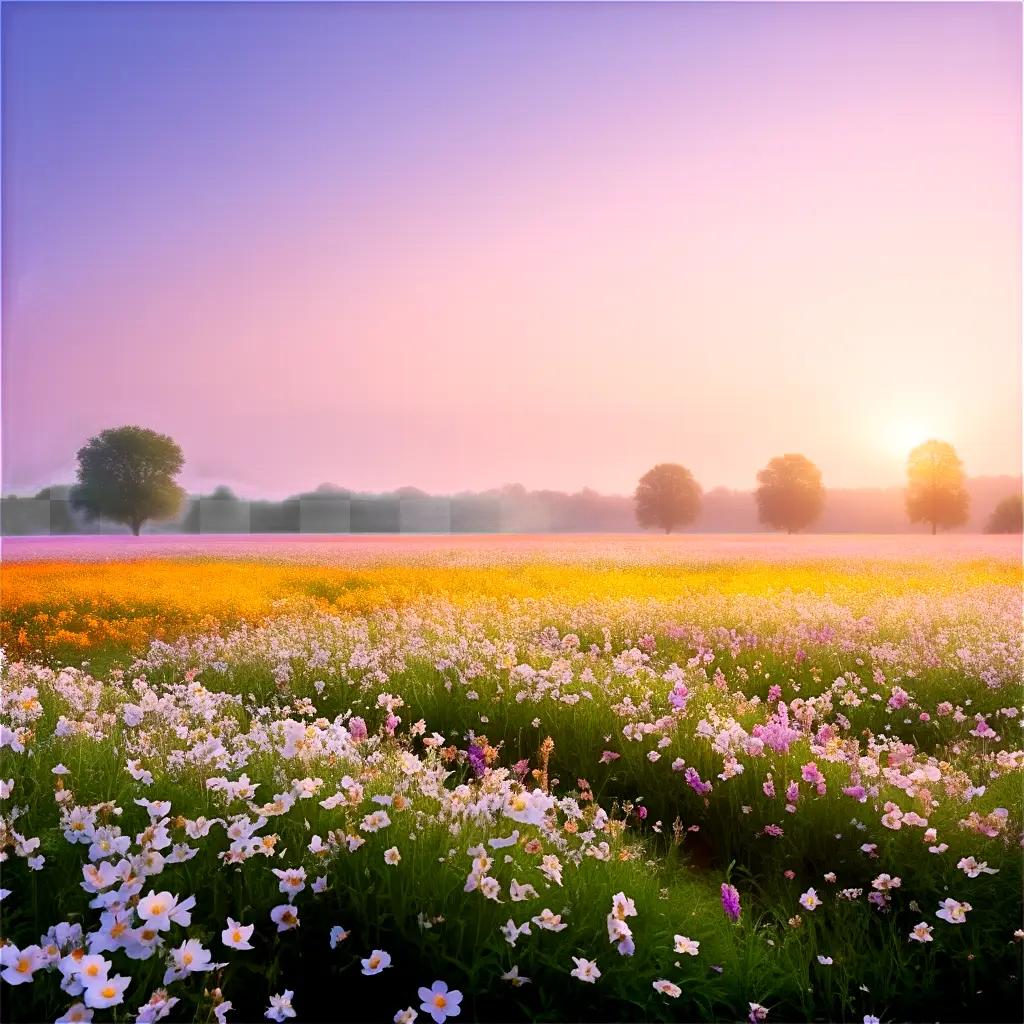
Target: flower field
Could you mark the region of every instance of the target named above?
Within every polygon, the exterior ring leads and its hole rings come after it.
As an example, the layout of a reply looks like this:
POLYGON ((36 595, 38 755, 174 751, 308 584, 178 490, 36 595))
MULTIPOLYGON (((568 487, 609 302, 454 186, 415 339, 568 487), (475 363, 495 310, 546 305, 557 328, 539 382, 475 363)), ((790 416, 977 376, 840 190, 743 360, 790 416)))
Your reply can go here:
POLYGON ((690 537, 302 542, 4 542, 0 736, 0 992, 5 1020, 391 1021, 938 1021, 1020 1020, 1022 921, 1021 567, 1015 538, 763 538, 729 542, 690 537))

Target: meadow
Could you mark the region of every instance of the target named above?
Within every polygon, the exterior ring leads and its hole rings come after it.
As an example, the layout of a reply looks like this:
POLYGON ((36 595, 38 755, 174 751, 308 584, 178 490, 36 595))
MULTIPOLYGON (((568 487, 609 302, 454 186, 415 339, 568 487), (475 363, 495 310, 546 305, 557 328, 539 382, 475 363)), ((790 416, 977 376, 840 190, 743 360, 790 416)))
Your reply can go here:
POLYGON ((655 538, 638 537, 286 540, 142 538, 4 541, 0 715, 0 992, 6 1021, 436 1021, 1019 1021, 1022 929, 1022 587, 1019 537, 655 538))

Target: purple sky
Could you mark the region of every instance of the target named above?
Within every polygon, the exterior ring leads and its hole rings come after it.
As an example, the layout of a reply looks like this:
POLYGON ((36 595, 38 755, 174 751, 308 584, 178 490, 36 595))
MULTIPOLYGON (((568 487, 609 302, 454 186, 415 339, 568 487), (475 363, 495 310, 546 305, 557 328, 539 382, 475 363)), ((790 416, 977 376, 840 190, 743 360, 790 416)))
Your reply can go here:
POLYGON ((3 6, 3 493, 72 480, 75 450, 98 429, 135 421, 172 434, 186 451, 185 485, 204 490, 224 481, 246 495, 284 495, 328 480, 363 490, 414 484, 435 492, 521 483, 626 492, 654 461, 682 461, 704 485, 748 486, 770 456, 802 450, 835 486, 899 483, 907 448, 933 434, 955 443, 972 475, 1020 471, 1021 8, 1015 4, 299 5, 21 4, 3 6))

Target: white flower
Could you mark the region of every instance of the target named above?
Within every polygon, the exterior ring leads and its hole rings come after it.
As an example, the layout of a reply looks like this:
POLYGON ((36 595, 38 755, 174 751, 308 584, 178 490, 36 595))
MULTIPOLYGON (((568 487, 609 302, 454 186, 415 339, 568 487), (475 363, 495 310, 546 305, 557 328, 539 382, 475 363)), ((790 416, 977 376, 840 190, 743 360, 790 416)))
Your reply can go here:
POLYGON ((800 896, 799 902, 801 906, 810 911, 814 910, 822 903, 818 897, 814 888, 810 888, 800 896))
POLYGON ((70 1006, 66 1012, 60 1017, 56 1019, 55 1024, 87 1024, 92 1021, 94 1012, 92 1009, 86 1007, 84 1003, 80 1002, 76 1002, 70 1006))
POLYGON ((277 930, 279 933, 299 927, 300 923, 296 909, 290 903, 277 906, 271 910, 270 916, 273 922, 278 925, 277 930))
POLYGON ((514 965, 510 970, 502 974, 501 980, 506 981, 516 987, 520 987, 531 982, 530 978, 520 975, 518 965, 514 965))
POLYGON ((502 933, 506 941, 510 945, 514 947, 520 935, 531 935, 530 922, 525 922, 521 925, 517 926, 511 918, 501 928, 502 933))
POLYGON ((673 998, 678 998, 681 994, 681 988, 677 985, 666 979, 659 979, 652 982, 652 987, 658 992, 673 998))
POLYGON ((951 924, 963 924, 966 920, 966 914, 973 908, 969 903, 957 901, 951 898, 947 898, 940 903, 936 916, 946 921, 951 924))
POLYGON ((372 951, 370 956, 361 960, 362 968, 361 972, 363 975, 372 976, 380 973, 391 966, 391 958, 389 954, 382 950, 376 949, 372 951))
POLYGON ((674 949, 676 953, 694 956, 698 955, 700 943, 682 935, 674 935, 674 949))
POLYGON ((401 861, 401 855, 397 847, 392 846, 384 852, 384 860, 386 865, 395 866, 401 861))
POLYGON ((227 921, 227 928, 222 931, 221 936, 223 944, 231 948, 239 950, 246 950, 254 948, 249 941, 254 931, 254 925, 243 925, 228 916, 227 921))
POLYGON ((279 880, 279 891, 288 896, 290 903, 305 887, 306 873, 304 867, 285 869, 272 869, 279 880))
POLYGON ((130 978, 118 975, 113 977, 87 984, 84 993, 84 1001, 87 1007, 96 1009, 105 1008, 123 1003, 124 998, 124 992, 131 982, 130 978))
POLYGON ((296 1013, 292 1006, 292 999, 295 993, 291 990, 287 990, 282 994, 270 996, 270 1005, 265 1014, 266 1019, 281 1023, 287 1018, 295 1017, 296 1013))
POLYGON ((12 985, 17 985, 33 981, 33 973, 44 965, 45 959, 38 945, 31 945, 19 950, 18 946, 8 943, 0 948, 0 964, 4 968, 0 975, 3 980, 12 985))
POLYGON ((555 914, 548 908, 544 908, 539 915, 535 916, 531 919, 534 924, 543 929, 556 932, 563 930, 568 926, 562 920, 560 914, 555 914))
POLYGON ((432 984, 431 988, 421 987, 417 990, 421 1001, 420 1010, 431 1016, 435 1024, 444 1024, 447 1018, 458 1016, 461 1009, 462 992, 458 990, 449 990, 447 983, 438 979, 432 984))
POLYGON ((968 878, 975 878, 982 874, 993 874, 998 873, 999 869, 995 869, 989 868, 986 861, 978 862, 973 856, 963 858, 958 862, 957 867, 963 870, 968 878))
POLYGON ((517 902, 537 897, 538 895, 534 887, 528 883, 520 885, 514 877, 509 885, 509 894, 512 901, 517 902))
POLYGON ((593 984, 601 975, 597 962, 574 956, 572 958, 576 966, 569 974, 581 981, 593 984))

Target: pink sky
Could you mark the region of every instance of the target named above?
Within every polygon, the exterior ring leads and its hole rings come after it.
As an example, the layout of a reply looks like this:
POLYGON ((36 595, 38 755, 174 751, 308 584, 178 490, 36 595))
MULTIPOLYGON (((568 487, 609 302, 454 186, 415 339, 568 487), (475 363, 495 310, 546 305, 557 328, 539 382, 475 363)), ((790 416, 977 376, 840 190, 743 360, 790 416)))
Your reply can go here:
POLYGON ((75 449, 102 427, 135 421, 172 434, 184 447, 190 489, 228 483, 246 495, 284 495, 328 480, 367 491, 410 484, 439 493, 506 483, 626 492, 653 462, 682 461, 704 485, 748 486, 770 456, 801 450, 838 486, 900 483, 907 447, 932 435, 953 441, 972 475, 1020 471, 1021 11, 1016 4, 493 6, 5 6, 3 493, 72 479, 75 449))

